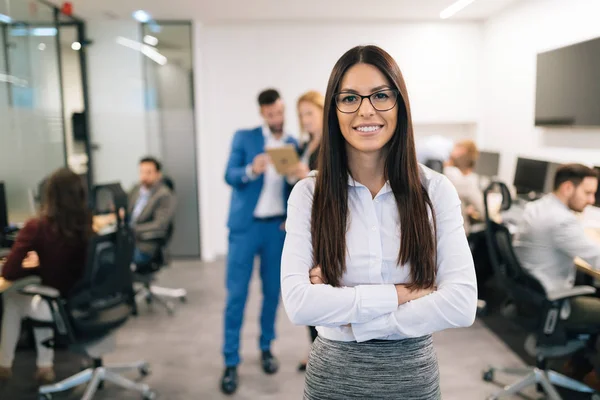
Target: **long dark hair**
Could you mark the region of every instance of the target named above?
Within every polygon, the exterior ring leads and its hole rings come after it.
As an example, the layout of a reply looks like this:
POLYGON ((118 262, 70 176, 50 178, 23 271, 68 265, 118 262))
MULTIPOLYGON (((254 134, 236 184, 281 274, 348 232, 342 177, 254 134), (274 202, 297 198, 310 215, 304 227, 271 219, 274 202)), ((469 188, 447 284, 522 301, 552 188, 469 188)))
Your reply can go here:
POLYGON ((376 46, 358 46, 345 53, 335 65, 330 77, 325 98, 324 119, 324 130, 319 157, 320 170, 317 175, 313 202, 311 226, 314 265, 320 265, 327 283, 339 287, 346 268, 346 233, 348 214, 348 179, 349 173, 345 142, 339 126, 334 97, 347 70, 355 64, 362 63, 373 65, 380 70, 400 93, 397 106, 398 114, 397 125, 393 136, 387 144, 387 154, 385 164, 385 173, 395 197, 399 213, 401 233, 398 260, 399 265, 410 263, 411 280, 409 288, 431 288, 435 282, 436 271, 435 216, 430 198, 421 182, 419 168, 416 157, 411 116, 406 86, 398 65, 388 53, 376 46), (432 212, 433 224, 429 222, 428 210, 432 212))
POLYGON ((42 217, 47 218, 55 232, 62 238, 70 241, 74 243, 80 243, 87 240, 92 235, 92 219, 87 202, 87 195, 82 178, 67 168, 61 168, 53 173, 47 181, 45 185, 45 198, 41 213, 42 217))

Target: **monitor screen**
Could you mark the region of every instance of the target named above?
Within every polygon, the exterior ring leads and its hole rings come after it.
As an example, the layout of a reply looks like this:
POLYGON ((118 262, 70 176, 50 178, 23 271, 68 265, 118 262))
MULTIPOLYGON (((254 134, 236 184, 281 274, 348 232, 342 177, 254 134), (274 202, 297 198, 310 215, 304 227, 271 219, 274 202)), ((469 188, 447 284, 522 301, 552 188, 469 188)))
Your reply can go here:
POLYGON ((544 193, 546 182, 548 167, 549 163, 545 161, 523 158, 519 157, 517 161, 517 166, 515 172, 514 182, 513 182, 518 194, 526 194, 531 192, 540 193, 544 193))
POLYGON ((544 187, 544 193, 549 193, 553 191, 554 189, 554 182, 557 169, 563 164, 558 163, 550 162, 549 161, 546 175, 546 179, 544 187))
POLYGON ((537 54, 535 125, 546 126, 550 125, 577 126, 600 126, 600 38, 591 40, 537 54))
POLYGON ((496 152, 481 151, 479 154, 479 158, 477 161, 474 169, 477 174, 481 176, 491 177, 495 177, 498 175, 500 154, 496 152))

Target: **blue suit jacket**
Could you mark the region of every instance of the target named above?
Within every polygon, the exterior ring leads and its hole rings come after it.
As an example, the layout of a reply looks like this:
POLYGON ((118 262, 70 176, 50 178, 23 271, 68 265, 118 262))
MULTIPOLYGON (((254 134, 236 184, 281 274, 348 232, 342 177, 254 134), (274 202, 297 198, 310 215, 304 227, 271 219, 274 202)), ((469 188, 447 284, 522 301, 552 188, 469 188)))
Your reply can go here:
MULTIPOLYGON (((262 127, 258 127, 251 130, 240 130, 235 133, 232 144, 231 152, 227 164, 225 176, 225 181, 233 188, 227 225, 230 231, 244 231, 249 227, 253 220, 253 214, 263 187, 264 175, 259 176, 256 180, 250 180, 246 173, 246 168, 254 159, 259 154, 264 153, 265 149, 265 142, 262 127)), ((283 194, 284 200, 284 206, 287 206, 287 200, 291 191, 291 186, 285 181, 283 194)), ((297 143, 295 139, 291 138, 286 138, 286 143, 292 144, 297 148, 297 143)))

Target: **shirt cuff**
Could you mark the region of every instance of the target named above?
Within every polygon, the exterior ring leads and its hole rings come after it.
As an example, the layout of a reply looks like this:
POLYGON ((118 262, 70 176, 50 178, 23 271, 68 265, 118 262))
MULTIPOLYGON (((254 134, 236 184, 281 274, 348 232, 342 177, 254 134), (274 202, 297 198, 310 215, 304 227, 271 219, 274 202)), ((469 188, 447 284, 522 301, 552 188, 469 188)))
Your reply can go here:
POLYGON ((250 164, 246 166, 245 172, 248 179, 253 180, 257 179, 258 177, 258 175, 253 173, 251 164, 250 164))
POLYGON ((394 317, 392 313, 388 313, 365 323, 355 323, 351 324, 353 334, 357 342, 363 342, 374 339, 384 339, 394 333, 392 327, 392 321, 389 319, 394 317))
POLYGON ((359 305, 359 319, 368 321, 380 316, 386 314, 396 311, 398 307, 398 295, 394 284, 387 285, 360 285, 356 287, 359 305))

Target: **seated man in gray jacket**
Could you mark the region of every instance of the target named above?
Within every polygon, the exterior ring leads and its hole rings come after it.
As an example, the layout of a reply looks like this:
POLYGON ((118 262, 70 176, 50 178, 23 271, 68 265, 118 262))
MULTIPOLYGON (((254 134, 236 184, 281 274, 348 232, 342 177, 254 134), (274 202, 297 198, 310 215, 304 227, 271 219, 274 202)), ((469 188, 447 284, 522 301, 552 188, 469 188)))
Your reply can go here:
POLYGON ((129 212, 131 225, 135 234, 136 244, 134 259, 134 264, 144 264, 150 262, 158 249, 159 245, 156 239, 164 238, 173 219, 176 205, 175 196, 167 186, 163 183, 160 162, 153 157, 146 157, 139 162, 140 183, 133 188, 129 195, 129 212))
MULTIPOLYGON (((515 252, 522 266, 538 279, 547 292, 562 290, 571 288, 575 285, 576 269, 573 258, 579 257, 591 264, 593 268, 600 270, 600 245, 585 235, 584 228, 575 213, 583 211, 587 205, 595 204, 595 194, 598 187, 597 173, 592 169, 580 164, 567 164, 558 168, 554 180, 554 191, 536 201, 527 204, 517 233, 514 240, 515 252)), ((593 297, 578 297, 570 301, 571 311, 566 323, 572 326, 600 326, 600 299, 593 297)), ((590 372, 584 381, 594 388, 600 388, 600 381, 596 372, 590 372)))

